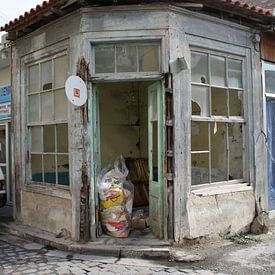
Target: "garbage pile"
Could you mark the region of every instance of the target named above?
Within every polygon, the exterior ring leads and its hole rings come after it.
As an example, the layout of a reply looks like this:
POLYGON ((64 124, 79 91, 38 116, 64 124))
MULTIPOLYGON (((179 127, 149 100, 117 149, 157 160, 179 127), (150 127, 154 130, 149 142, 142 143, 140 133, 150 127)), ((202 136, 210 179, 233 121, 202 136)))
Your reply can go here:
POLYGON ((119 156, 114 163, 114 165, 109 165, 103 169, 98 177, 97 181, 99 193, 100 203, 100 210, 102 227, 105 233, 112 236, 117 237, 128 237, 130 231, 131 225, 132 207, 133 203, 134 191, 134 186, 131 182, 126 180, 126 178, 129 172, 126 166, 123 156, 119 156))

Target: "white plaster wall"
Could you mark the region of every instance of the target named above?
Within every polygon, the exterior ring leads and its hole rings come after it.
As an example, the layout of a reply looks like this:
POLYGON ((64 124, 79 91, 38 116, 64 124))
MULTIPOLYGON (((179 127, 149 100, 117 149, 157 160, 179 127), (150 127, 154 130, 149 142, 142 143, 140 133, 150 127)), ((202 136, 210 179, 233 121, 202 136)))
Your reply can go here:
POLYGON ((53 196, 45 195, 40 194, 32 192, 28 192, 22 191, 22 203, 25 207, 22 207, 22 216, 23 224, 36 228, 37 228, 56 234, 60 233, 61 229, 65 228, 67 231, 71 232, 72 208, 71 204, 71 200, 53 196))
POLYGON ((215 235, 219 234, 223 235, 228 232, 235 233, 248 229, 248 227, 255 217, 255 198, 252 190, 250 191, 244 191, 227 193, 208 196, 199 196, 191 193, 187 203, 187 209, 189 217, 190 235, 188 238, 195 238, 203 236, 215 235))

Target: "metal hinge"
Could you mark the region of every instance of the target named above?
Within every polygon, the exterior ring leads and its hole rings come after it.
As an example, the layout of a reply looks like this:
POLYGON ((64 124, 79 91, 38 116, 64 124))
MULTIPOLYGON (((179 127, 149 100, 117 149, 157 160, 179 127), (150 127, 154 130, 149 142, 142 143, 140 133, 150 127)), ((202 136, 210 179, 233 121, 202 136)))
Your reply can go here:
POLYGON ((173 157, 174 155, 172 150, 167 150, 167 157, 173 157))
POLYGON ((167 173, 166 178, 167 180, 172 181, 174 180, 174 174, 172 173, 167 173))
POLYGON ((173 120, 166 120, 166 126, 173 126, 173 120))

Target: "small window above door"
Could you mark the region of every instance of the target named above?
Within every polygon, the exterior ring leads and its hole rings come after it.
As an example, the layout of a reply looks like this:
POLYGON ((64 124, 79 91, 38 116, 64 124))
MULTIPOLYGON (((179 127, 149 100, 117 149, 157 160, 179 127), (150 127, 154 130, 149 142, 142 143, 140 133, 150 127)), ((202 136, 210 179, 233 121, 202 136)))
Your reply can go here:
POLYGON ((94 65, 93 72, 96 74, 108 74, 143 73, 160 73, 161 69, 160 52, 160 42, 149 42, 147 43, 124 43, 110 44, 110 43, 94 45, 93 49, 94 57, 94 65))

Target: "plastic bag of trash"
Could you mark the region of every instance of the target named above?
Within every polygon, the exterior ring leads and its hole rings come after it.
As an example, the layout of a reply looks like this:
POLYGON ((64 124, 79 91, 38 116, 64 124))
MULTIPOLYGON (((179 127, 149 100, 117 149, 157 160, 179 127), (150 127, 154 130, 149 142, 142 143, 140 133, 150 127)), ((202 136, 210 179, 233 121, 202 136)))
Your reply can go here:
POLYGON ((115 237, 127 237, 130 231, 131 220, 132 210, 134 191, 134 185, 130 182, 125 180, 129 172, 127 168, 123 157, 119 156, 115 161, 113 166, 108 166, 103 169, 98 177, 97 183, 99 192, 100 202, 100 209, 102 226, 104 231, 108 234, 115 237))

